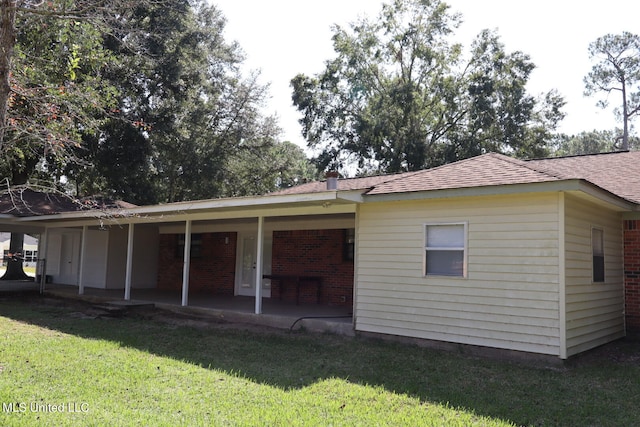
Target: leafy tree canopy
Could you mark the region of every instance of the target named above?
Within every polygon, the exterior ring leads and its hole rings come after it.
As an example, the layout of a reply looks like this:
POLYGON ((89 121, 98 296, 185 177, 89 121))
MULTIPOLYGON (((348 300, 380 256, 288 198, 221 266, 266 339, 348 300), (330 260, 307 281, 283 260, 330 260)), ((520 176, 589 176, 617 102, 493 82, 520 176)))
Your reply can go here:
POLYGON ((325 70, 316 76, 297 75, 292 81, 294 104, 302 114, 302 132, 308 143, 317 153, 316 162, 320 168, 340 168, 356 162, 360 171, 375 169, 387 172, 414 170, 435 166, 489 151, 496 151, 521 156, 537 156, 547 153, 552 132, 563 115, 561 111, 564 101, 558 94, 552 91, 538 99, 526 93, 525 87, 534 66, 527 55, 520 52, 507 53, 497 35, 484 30, 472 45, 470 55, 465 59, 462 46, 450 42, 450 35, 459 26, 460 16, 451 12, 446 4, 438 0, 395 0, 384 5, 377 20, 362 19, 348 28, 334 27, 333 43, 336 57, 327 61, 325 70))
POLYGON ((69 2, 2 1, 3 32, 5 37, 0 38, 0 75, 4 84, 0 85, 1 96, 0 151, 3 160, 0 169, 11 184, 24 184, 33 174, 39 162, 42 170, 45 165, 58 165, 75 159, 74 148, 79 145, 82 135, 97 132, 101 122, 98 112, 108 111, 114 104, 114 88, 106 81, 102 79, 104 64, 112 60, 111 53, 103 49, 100 27, 90 20, 73 18, 75 9, 65 9, 69 2))
MULTIPOLYGON (((15 185, 37 177, 57 182, 67 182, 67 190, 79 196, 102 195, 141 204, 235 195, 238 186, 229 185, 229 171, 255 170, 255 164, 240 165, 242 161, 253 162, 259 157, 267 164, 281 163, 293 169, 298 160, 297 154, 280 146, 279 130, 275 119, 262 113, 269 87, 259 83, 259 73, 243 74, 243 54, 238 44, 224 40, 225 17, 216 8, 204 0, 56 0, 44 2, 1 0, 3 30, 0 39, 3 48, 0 63, 0 94, 6 94, 4 119, 0 120, 0 173, 15 185), (292 161, 280 160, 285 153, 294 156, 292 161)), ((278 182, 274 177, 272 185, 256 185, 242 190, 246 195, 275 190, 278 182)))
POLYGON ((302 149, 293 143, 286 141, 272 146, 266 153, 262 150, 247 150, 227 164, 225 172, 225 177, 222 181, 224 188, 224 193, 231 196, 246 196, 265 193, 320 179, 318 171, 311 163, 302 149))
MULTIPOLYGON (((611 152, 617 151, 621 149, 621 142, 619 136, 622 131, 619 129, 601 131, 597 130, 571 135, 560 134, 555 136, 553 155, 558 156, 593 154, 611 152)), ((640 138, 631 136, 629 139, 629 149, 636 149, 640 148, 640 138)))

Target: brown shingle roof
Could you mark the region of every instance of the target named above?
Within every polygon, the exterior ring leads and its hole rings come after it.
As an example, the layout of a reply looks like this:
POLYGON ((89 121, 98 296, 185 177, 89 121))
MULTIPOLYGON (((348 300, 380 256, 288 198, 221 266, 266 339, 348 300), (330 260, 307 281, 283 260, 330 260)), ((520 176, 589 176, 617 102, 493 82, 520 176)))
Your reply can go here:
POLYGON ((526 162, 529 166, 545 173, 551 173, 563 179, 577 178, 586 180, 624 199, 640 204, 640 150, 631 152, 620 152, 590 155, 532 160, 526 162))
MULTIPOLYGON (((365 191, 387 181, 396 179, 399 177, 412 174, 416 172, 402 174, 374 176, 358 178, 353 178, 339 179, 338 184, 338 190, 342 191, 361 190, 365 191)), ((314 181, 271 193, 269 195, 279 195, 302 194, 315 193, 329 191, 334 191, 332 190, 327 190, 327 186, 326 181, 314 181)))
POLYGON ((125 209, 135 207, 135 205, 126 202, 118 201, 112 201, 101 198, 91 198, 77 199, 61 194, 37 191, 29 188, 21 187, 9 189, 0 194, 0 214, 12 215, 17 217, 47 215, 87 210, 125 209))
POLYGON ((530 168, 526 162, 495 153, 492 153, 421 171, 406 177, 386 182, 377 186, 367 193, 371 195, 452 189, 517 184, 548 182, 561 180, 560 178, 548 173, 530 168))
POLYGON ((0 213, 16 216, 24 216, 47 215, 78 210, 77 206, 70 198, 54 194, 35 191, 27 188, 20 188, 4 191, 0 196, 0 213))
MULTIPOLYGON (((339 180, 339 190, 361 190, 368 195, 374 195, 495 186, 551 182, 573 179, 584 180, 627 200, 640 204, 640 152, 617 152, 611 153, 542 159, 524 161, 495 153, 487 154, 426 170, 393 175, 339 180)), ((326 191, 326 182, 320 181, 293 187, 274 194, 302 194, 326 191)))

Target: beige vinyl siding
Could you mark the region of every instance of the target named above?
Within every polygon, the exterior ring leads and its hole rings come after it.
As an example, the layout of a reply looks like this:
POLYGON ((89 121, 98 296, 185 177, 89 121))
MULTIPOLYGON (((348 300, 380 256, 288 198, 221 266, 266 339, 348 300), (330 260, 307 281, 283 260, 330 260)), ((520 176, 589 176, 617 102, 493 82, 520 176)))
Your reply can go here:
POLYGON ((559 277, 559 248, 558 244, 559 222, 558 198, 556 193, 541 194, 413 201, 363 204, 359 210, 356 321, 356 330, 540 353, 558 355, 560 346, 558 299, 559 277), (430 223, 467 223, 467 278, 424 276, 424 225, 430 223))
POLYGON ((605 343, 624 335, 624 300, 622 222, 621 214, 577 198, 567 195, 565 200, 566 302, 567 355, 570 356, 605 343), (593 226, 604 231, 605 275, 605 283, 592 283, 592 261, 591 230, 593 226))

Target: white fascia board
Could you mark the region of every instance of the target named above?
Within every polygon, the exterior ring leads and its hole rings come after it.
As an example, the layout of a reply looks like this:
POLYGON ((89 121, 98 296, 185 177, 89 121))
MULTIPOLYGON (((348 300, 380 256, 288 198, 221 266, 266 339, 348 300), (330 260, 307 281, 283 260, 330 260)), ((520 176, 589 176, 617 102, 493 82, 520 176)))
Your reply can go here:
POLYGON ((503 195, 548 192, 571 191, 579 191, 612 205, 622 210, 638 210, 638 205, 622 198, 587 181, 579 179, 573 179, 536 183, 515 184, 475 187, 449 189, 413 192, 380 194, 372 195, 364 195, 364 203, 371 202, 404 201, 482 196, 493 195, 503 195))
POLYGON ((348 191, 337 191, 337 200, 341 200, 345 201, 349 203, 363 203, 364 200, 363 195, 363 190, 352 190, 348 191))
POLYGON ((289 206, 320 205, 327 203, 336 204, 350 204, 357 203, 357 198, 347 191, 338 198, 338 191, 328 191, 316 193, 235 198, 200 200, 136 207, 128 209, 117 209, 101 211, 100 210, 71 212, 52 215, 34 216, 14 219, 17 221, 26 222, 80 220, 106 218, 114 217, 119 218, 169 215, 174 216, 177 214, 186 215, 209 211, 235 210, 244 208, 253 209, 285 208, 289 206))
POLYGON ((620 209, 626 211, 638 211, 640 207, 639 205, 633 202, 616 195, 593 184, 587 181, 582 181, 579 190, 588 195, 620 209))
POLYGON ((311 203, 334 202, 337 198, 337 192, 332 191, 328 192, 314 193, 295 195, 282 195, 218 199, 181 202, 128 209, 127 211, 133 214, 151 214, 169 212, 185 212, 201 210, 211 210, 227 208, 260 207, 266 207, 272 205, 311 203))

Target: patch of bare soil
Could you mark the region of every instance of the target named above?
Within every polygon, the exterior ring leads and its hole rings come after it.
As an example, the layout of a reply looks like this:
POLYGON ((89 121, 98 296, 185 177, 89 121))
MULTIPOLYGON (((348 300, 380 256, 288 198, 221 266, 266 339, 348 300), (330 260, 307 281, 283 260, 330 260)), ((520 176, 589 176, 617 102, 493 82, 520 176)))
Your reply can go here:
POLYGON ((630 333, 625 337, 615 341, 585 352, 571 359, 568 363, 580 366, 583 365, 591 365, 605 363, 605 362, 629 365, 640 365, 640 332, 630 333))

